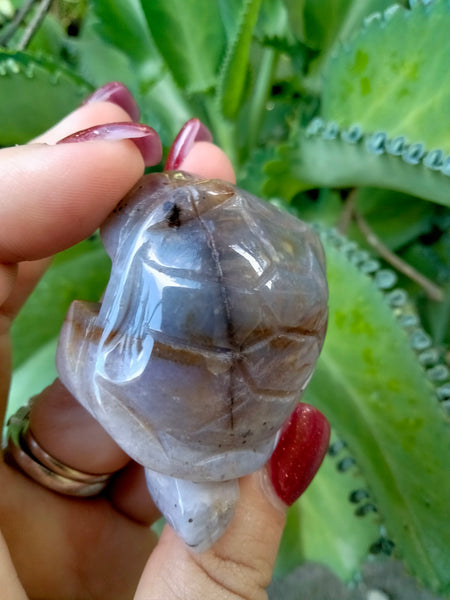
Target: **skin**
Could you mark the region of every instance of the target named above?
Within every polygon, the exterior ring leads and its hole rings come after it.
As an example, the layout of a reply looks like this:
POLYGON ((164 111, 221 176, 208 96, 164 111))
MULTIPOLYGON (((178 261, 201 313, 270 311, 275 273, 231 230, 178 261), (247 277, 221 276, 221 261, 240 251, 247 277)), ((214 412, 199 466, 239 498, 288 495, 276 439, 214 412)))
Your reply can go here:
MULTIPOLYGON (((90 472, 123 469, 106 496, 88 500, 70 499, 51 492, 0 461, 0 589, 5 600, 41 599, 52 600, 123 600, 134 598, 138 600, 196 600, 200 597, 222 600, 262 600, 267 598, 265 588, 269 583, 285 519, 285 507, 275 496, 265 469, 241 480, 241 496, 234 519, 226 533, 212 549, 200 555, 191 554, 168 526, 158 542, 148 526, 160 517, 145 488, 141 469, 128 458, 61 386, 58 381, 42 393, 33 412, 31 426, 41 445, 71 466, 90 472)), ((55 146, 56 141, 74 132, 97 124, 129 120, 128 115, 115 104, 99 102, 86 105, 74 112, 32 144, 0 150, 0 173, 2 185, 0 204, 0 412, 2 418, 6 408, 11 362, 10 327, 15 316, 48 265, 51 255, 72 245, 94 232, 119 200, 143 174, 144 165, 140 153, 131 141, 73 143, 55 146)), ((203 176, 234 180, 232 166, 219 148, 207 142, 198 142, 180 167, 203 176)))

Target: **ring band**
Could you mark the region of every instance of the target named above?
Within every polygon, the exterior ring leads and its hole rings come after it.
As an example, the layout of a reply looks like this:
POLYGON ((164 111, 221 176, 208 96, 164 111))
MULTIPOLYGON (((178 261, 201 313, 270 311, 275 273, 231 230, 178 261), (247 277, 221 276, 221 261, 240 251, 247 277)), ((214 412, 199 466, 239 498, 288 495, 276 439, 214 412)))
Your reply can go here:
POLYGON ((17 467, 36 482, 45 487, 61 494, 78 497, 89 497, 99 494, 107 485, 113 473, 99 474, 91 474, 80 471, 66 465, 49 454, 40 446, 29 427, 30 405, 19 409, 8 421, 8 440, 5 455, 7 461, 17 467))

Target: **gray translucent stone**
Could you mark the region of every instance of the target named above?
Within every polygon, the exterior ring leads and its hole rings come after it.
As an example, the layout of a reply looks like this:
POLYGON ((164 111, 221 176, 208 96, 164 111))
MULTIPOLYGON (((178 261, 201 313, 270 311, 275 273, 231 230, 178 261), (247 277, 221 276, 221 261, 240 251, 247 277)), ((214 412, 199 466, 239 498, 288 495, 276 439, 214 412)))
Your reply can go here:
POLYGON ((166 517, 169 523, 178 533, 189 547, 199 552, 207 549, 219 538, 233 516, 235 504, 239 496, 239 487, 237 479, 227 481, 198 483, 183 479, 178 479, 147 469, 146 474, 147 484, 155 504, 166 507, 170 505, 170 510, 166 510, 166 517))
POLYGON ((196 533, 189 522, 189 541, 183 526, 176 529, 189 544, 205 549, 206 539, 214 542, 227 525, 235 500, 235 486, 223 485, 223 514, 216 511, 217 482, 228 482, 258 469, 270 458, 283 422, 288 418, 310 378, 323 343, 327 320, 327 289, 324 254, 318 237, 306 224, 224 181, 199 179, 178 171, 146 175, 114 210, 101 229, 101 237, 112 262, 111 276, 101 303, 73 302, 62 327, 57 355, 57 365, 61 380, 131 457, 146 468, 149 485, 163 514, 176 527, 180 519, 173 501, 174 485, 169 485, 170 478, 207 485, 189 486, 190 504, 195 503, 195 489, 202 501, 202 518, 216 523, 217 531, 196 533))

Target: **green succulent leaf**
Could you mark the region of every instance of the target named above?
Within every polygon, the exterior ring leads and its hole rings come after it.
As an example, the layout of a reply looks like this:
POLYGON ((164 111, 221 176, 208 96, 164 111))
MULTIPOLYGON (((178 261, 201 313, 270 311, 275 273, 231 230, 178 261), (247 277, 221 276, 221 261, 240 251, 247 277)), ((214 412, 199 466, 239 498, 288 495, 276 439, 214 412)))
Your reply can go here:
POLYGON ((280 44, 284 50, 291 49, 296 42, 290 27, 288 11, 282 1, 274 2, 271 0, 262 0, 258 17, 255 33, 256 38, 263 44, 271 44, 273 40, 274 45, 280 44))
POLYGON ((450 79, 448 75, 448 58, 450 54, 450 0, 436 0, 427 3, 418 2, 410 11, 399 7, 372 20, 349 42, 342 46, 325 70, 322 100, 322 115, 325 120, 336 122, 340 128, 347 128, 356 122, 366 133, 385 132, 388 138, 405 137, 408 143, 421 143, 429 151, 439 149, 450 155, 450 129, 442 124, 447 123, 450 112, 450 79))
POLYGON ((80 75, 97 87, 111 81, 120 81, 135 93, 139 87, 138 71, 130 67, 130 59, 118 48, 106 40, 97 29, 97 20, 90 14, 84 22, 80 35, 70 44, 77 57, 77 70, 80 75))
POLYGON ((41 58, 24 53, 0 50, 0 96, 2 100, 0 107, 0 145, 5 146, 25 143, 51 126, 59 119, 78 106, 82 100, 92 89, 88 83, 68 70, 64 66, 46 58, 41 58), (29 103, 32 98, 32 107, 29 103))
POLYGON ((146 20, 139 0, 92 0, 92 17, 96 20, 94 25, 101 37, 123 53, 128 58, 129 68, 137 69, 141 80, 150 80, 156 77, 160 69, 161 60, 158 55, 158 64, 155 64, 155 56, 157 52, 147 26, 146 20))
POLYGON ((221 19, 223 23, 226 33, 228 40, 232 39, 235 35, 243 3, 246 0, 216 0, 220 10, 221 19))
POLYGON ((26 303, 19 316, 15 319, 12 329, 14 356, 14 365, 16 369, 49 342, 57 337, 70 303, 76 298, 91 301, 98 301, 106 285, 110 268, 110 262, 101 244, 99 237, 95 236, 57 255, 52 264, 26 303))
POLYGON ((421 158, 413 162, 405 160, 403 156, 384 150, 391 140, 385 139, 384 134, 369 136, 360 135, 357 124, 341 132, 333 121, 325 124, 318 119, 311 123, 311 128, 297 130, 290 143, 281 145, 278 149, 278 157, 266 165, 268 179, 264 186, 264 192, 269 196, 278 196, 288 201, 300 191, 318 187, 351 187, 355 186, 387 188, 450 206, 450 176, 440 168, 436 169, 426 166, 424 160, 429 155, 420 149, 421 158), (349 141, 352 135, 359 135, 356 140, 349 141))
POLYGON ((315 0, 283 0, 289 13, 291 23, 296 34, 302 42, 314 49, 325 51, 333 47, 338 39, 343 40, 348 39, 353 32, 362 25, 364 18, 377 11, 383 10, 392 4, 391 0, 367 0, 363 2, 356 0, 323 0, 319 2, 315 0))
POLYGON ((302 562, 317 562, 326 565, 344 581, 349 581, 359 574, 363 561, 367 559, 371 546, 380 538, 380 518, 373 510, 367 514, 358 516, 360 509, 371 502, 366 482, 356 466, 342 470, 342 466, 348 457, 348 452, 343 447, 336 457, 326 456, 318 473, 306 492, 288 511, 287 524, 283 536, 277 563, 276 576, 282 576, 302 562), (353 492, 359 492, 360 501, 354 501, 359 497, 353 492))
POLYGON ((182 0, 153 0, 149 2, 140 2, 153 38, 170 71, 178 85, 188 93, 196 93, 209 91, 215 85, 226 42, 226 35, 218 4, 209 0, 193 0, 189 2, 182 0))
MULTIPOLYGON (((374 282, 349 261, 344 251, 337 250, 331 235, 324 238, 327 255, 330 292, 330 319, 325 345, 314 376, 305 394, 305 401, 315 404, 328 417, 348 446, 369 485, 375 502, 386 524, 388 534, 394 541, 399 554, 413 573, 434 591, 450 592, 450 556, 448 549, 450 522, 448 515, 450 447, 450 423, 438 401, 436 391, 419 362, 411 346, 411 340, 374 282)), ((409 335, 421 335, 419 330, 409 335)))
MULTIPOLYGON (((436 207, 431 203, 415 197, 390 190, 371 188, 361 188, 356 195, 355 203, 358 210, 370 224, 370 226, 383 243, 392 250, 397 250, 413 241, 419 236, 429 232, 432 228, 436 207)), ((355 231, 351 237, 362 242, 362 236, 355 231)))
POLYGON ((18 409, 26 403, 28 399, 39 393, 53 381, 57 376, 55 361, 55 357, 57 345, 57 336, 45 344, 41 346, 34 352, 30 356, 19 368, 15 370, 12 379, 5 423, 10 415, 14 415, 18 409))
POLYGON ((347 40, 360 28, 367 17, 376 12, 385 10, 392 4, 392 0, 367 0, 363 2, 356 0, 307 0, 284 0, 289 16, 289 21, 294 32, 300 42, 310 49, 311 59, 306 69, 306 77, 302 83, 306 88, 315 93, 319 93, 323 86, 323 72, 329 60, 342 41, 347 40))
MULTIPOLYGON (((125 84, 132 92, 140 107, 142 122, 149 124, 157 131, 165 147, 169 146, 184 122, 191 118, 194 112, 183 97, 164 64, 159 52, 151 40, 151 46, 145 43, 149 51, 145 64, 141 69, 133 68, 130 57, 117 46, 108 42, 98 27, 98 19, 93 15, 89 13, 84 22, 81 34, 72 44, 78 56, 77 67, 80 74, 98 87, 110 81, 118 80, 125 84)), ((147 30, 146 37, 150 36, 147 30)))
POLYGON ((287 205, 293 211, 295 215, 305 221, 317 224, 327 228, 337 227, 342 213, 343 205, 343 200, 339 190, 327 188, 322 188, 311 198, 309 194, 305 193, 301 193, 294 197, 291 203, 287 205))
POLYGON ((444 204, 450 205, 450 130, 443 125, 450 114, 450 79, 445 77, 450 49, 450 4, 448 0, 436 0, 428 4, 419 3, 409 11, 398 5, 370 20, 353 39, 342 47, 328 64, 324 77, 321 114, 323 118, 313 120, 307 128, 294 131, 290 143, 280 148, 280 160, 269 165, 270 180, 266 188, 266 193, 290 198, 298 191, 312 187, 372 186, 392 189, 444 204))
POLYGON ((51 56, 62 60, 62 56, 66 37, 64 29, 59 21, 51 14, 47 14, 40 27, 28 46, 26 50, 32 54, 42 53, 48 56, 51 56))

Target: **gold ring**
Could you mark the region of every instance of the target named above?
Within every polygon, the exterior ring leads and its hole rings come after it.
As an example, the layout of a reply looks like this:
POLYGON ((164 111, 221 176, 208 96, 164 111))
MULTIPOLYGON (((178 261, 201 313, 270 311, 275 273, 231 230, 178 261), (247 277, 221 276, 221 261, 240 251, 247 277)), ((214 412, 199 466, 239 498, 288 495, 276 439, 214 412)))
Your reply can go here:
POLYGON ((29 428, 30 405, 21 407, 8 421, 7 444, 5 451, 5 458, 10 465, 11 463, 39 484, 53 491, 66 495, 80 497, 89 497, 99 494, 107 485, 113 473, 99 474, 92 474, 83 472, 66 465, 45 451, 39 444, 29 428))

